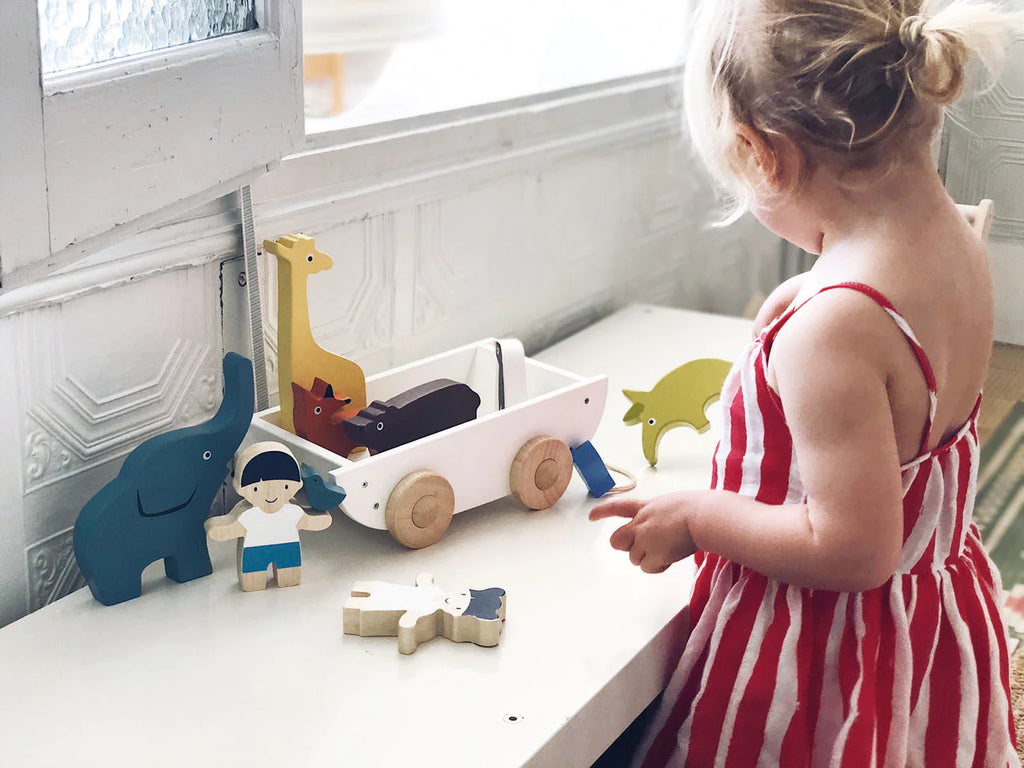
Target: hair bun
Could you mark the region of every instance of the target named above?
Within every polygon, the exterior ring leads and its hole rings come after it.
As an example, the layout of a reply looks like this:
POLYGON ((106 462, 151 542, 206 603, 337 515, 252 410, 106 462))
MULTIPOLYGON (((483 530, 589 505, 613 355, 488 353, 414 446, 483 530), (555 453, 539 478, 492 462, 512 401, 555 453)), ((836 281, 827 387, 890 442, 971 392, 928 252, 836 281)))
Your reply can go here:
POLYGON ((917 14, 906 17, 901 23, 899 30, 899 37, 909 52, 914 53, 918 52, 926 41, 925 38, 925 26, 929 20, 925 17, 917 14))
POLYGON ((914 14, 903 19, 899 28, 899 38, 908 53, 904 59, 909 85, 917 97, 924 101, 940 104, 952 103, 960 94, 964 85, 965 69, 969 53, 963 34, 959 30, 947 28, 941 23, 942 19, 918 14, 914 14))

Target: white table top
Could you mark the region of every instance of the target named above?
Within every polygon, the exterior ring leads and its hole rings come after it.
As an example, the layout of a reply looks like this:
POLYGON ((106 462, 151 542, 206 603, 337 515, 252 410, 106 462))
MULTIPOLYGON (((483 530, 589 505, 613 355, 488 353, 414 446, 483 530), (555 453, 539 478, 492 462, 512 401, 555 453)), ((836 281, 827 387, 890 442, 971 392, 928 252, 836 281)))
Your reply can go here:
MULTIPOLYGON (((383 532, 367 529, 338 513, 330 530, 303 533, 303 575, 300 587, 245 594, 237 586, 234 543, 211 542, 214 574, 180 586, 164 578, 161 563, 146 569, 142 597, 113 607, 101 606, 86 588, 0 630, 0 765, 21 767, 170 766, 352 766, 551 767, 589 766, 659 691, 667 678, 666 659, 685 631, 685 607, 692 581, 692 560, 657 576, 645 575, 606 544, 615 522, 590 523, 586 511, 596 503, 576 475, 564 497, 550 510, 529 513, 510 497, 458 515, 439 544, 409 552, 383 532), (398 652, 396 638, 362 638, 342 633, 342 607, 355 581, 378 580, 410 584, 420 572, 431 572, 443 588, 501 586, 507 590, 507 620, 499 646, 490 649, 435 638, 407 657, 398 652)), ((629 404, 620 389, 649 389, 666 373, 691 358, 736 358, 751 336, 749 321, 635 304, 535 357, 578 374, 608 373, 610 398, 594 444, 606 462, 636 472, 641 496, 707 485, 718 424, 702 436, 689 429, 674 429, 661 441, 658 468, 649 468, 641 450, 640 427, 626 427, 621 420, 629 404)))

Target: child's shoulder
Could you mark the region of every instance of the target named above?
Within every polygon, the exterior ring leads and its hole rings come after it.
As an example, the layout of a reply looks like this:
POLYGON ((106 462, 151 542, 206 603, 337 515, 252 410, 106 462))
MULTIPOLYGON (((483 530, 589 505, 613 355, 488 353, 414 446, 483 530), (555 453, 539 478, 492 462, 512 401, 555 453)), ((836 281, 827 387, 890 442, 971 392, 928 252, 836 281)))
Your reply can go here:
POLYGON ((838 288, 833 285, 807 286, 806 293, 795 301, 796 309, 777 330, 771 344, 766 369, 767 383, 787 401, 789 413, 795 406, 816 413, 826 412, 838 401, 861 402, 864 397, 877 400, 886 391, 889 381, 899 372, 907 351, 907 340, 902 327, 885 308, 883 295, 874 291, 849 287, 838 288))
POLYGON ((902 334, 885 309, 887 303, 882 293, 854 279, 822 285, 810 283, 794 302, 795 310, 778 329, 773 342, 772 358, 780 355, 820 360, 823 356, 854 352, 872 357, 879 349, 879 344, 890 340, 894 335, 898 342, 902 334))

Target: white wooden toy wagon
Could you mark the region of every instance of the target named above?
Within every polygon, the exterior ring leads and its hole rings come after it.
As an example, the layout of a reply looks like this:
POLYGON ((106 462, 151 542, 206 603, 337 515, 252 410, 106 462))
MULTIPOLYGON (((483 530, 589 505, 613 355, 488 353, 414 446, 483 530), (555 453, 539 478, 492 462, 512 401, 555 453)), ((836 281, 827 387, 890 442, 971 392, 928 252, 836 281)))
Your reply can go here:
POLYGON ((275 408, 256 413, 246 441, 275 440, 287 444, 298 458, 343 488, 346 495, 341 507, 348 516, 367 527, 389 531, 400 543, 412 548, 426 547, 441 539, 455 514, 512 494, 530 509, 544 509, 555 503, 567 488, 574 469, 570 449, 590 440, 596 432, 607 398, 607 377, 582 377, 525 357, 521 343, 513 339, 487 339, 366 378, 366 401, 386 401, 426 382, 443 378, 464 383, 481 397, 476 419, 400 446, 351 460, 278 427, 280 412, 275 408))

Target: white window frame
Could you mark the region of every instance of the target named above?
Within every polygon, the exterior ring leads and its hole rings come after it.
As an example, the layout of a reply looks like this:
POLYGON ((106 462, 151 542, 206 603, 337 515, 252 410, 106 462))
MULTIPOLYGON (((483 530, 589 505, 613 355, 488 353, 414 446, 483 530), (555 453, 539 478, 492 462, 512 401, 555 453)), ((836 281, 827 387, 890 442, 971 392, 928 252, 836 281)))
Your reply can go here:
POLYGON ((156 222, 210 200, 251 180, 301 144, 304 137, 300 0, 256 0, 258 29, 108 62, 47 77, 41 76, 37 0, 4 0, 0 5, 0 94, 7 116, 0 124, 0 273, 4 288, 24 284, 156 222))

